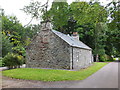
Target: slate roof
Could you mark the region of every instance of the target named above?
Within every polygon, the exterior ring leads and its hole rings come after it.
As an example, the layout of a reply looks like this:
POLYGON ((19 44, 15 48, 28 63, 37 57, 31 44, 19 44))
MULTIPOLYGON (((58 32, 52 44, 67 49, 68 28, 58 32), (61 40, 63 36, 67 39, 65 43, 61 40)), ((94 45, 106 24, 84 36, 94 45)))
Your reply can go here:
POLYGON ((91 50, 91 48, 86 45, 82 42, 73 38, 73 37, 67 35, 62 33, 55 30, 52 30, 53 34, 54 33, 66 42, 71 46, 81 48, 87 49, 91 50))

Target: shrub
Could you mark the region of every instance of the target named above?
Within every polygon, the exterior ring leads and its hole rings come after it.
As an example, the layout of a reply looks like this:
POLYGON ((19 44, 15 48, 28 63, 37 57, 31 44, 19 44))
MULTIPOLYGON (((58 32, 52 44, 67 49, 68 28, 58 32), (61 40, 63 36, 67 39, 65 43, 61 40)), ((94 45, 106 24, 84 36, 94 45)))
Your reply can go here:
POLYGON ((0 58, 0 67, 2 67, 2 58, 0 58))
POLYGON ((108 55, 107 56, 107 61, 114 61, 112 57, 108 55))
POLYGON ((100 56, 100 57, 99 61, 104 62, 107 60, 105 55, 104 55, 100 56))
POLYGON ((111 56, 104 54, 106 55, 101 55, 100 58, 99 62, 100 61, 104 62, 107 61, 113 61, 113 58, 111 56))
POLYGON ((13 52, 13 53, 17 53, 22 56, 25 57, 26 56, 25 53, 26 55, 25 48, 22 46, 17 46, 12 48, 13 52))
POLYGON ((7 65, 9 69, 18 67, 23 64, 23 60, 24 60, 23 56, 17 55, 19 54, 8 53, 3 59, 3 63, 4 63, 6 67, 7 65))
POLYGON ((17 46, 12 48, 14 54, 18 54, 20 58, 22 56, 23 59, 24 57, 23 62, 25 65, 25 60, 26 52, 24 47, 22 46, 17 46))
POLYGON ((0 57, 0 67, 4 66, 3 59, 2 61, 2 57, 0 57))

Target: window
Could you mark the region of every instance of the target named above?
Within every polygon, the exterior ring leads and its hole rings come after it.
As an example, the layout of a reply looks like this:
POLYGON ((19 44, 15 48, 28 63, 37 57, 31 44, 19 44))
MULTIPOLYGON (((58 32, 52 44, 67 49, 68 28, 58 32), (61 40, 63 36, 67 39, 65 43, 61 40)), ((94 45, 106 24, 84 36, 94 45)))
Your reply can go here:
POLYGON ((77 63, 79 60, 79 52, 76 53, 77 57, 76 55, 77 63))

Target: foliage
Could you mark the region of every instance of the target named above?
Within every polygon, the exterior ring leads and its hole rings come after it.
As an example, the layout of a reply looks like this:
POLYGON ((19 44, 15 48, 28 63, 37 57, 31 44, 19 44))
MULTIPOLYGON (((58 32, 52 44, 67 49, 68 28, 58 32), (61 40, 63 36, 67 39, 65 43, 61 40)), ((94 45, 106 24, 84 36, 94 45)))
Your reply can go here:
POLYGON ((53 70, 49 69, 51 70, 45 69, 40 69, 26 68, 16 69, 3 71, 3 75, 6 76, 18 79, 34 80, 47 81, 57 81, 72 80, 83 80, 94 73, 107 64, 108 63, 100 63, 96 62, 98 63, 93 63, 95 64, 85 69, 82 69, 78 71, 74 71, 60 70, 53 70))
POLYGON ((11 41, 6 37, 8 36, 2 35, 2 56, 3 58, 6 54, 7 55, 8 52, 12 52, 12 48, 13 44, 9 42, 11 41))
POLYGON ((62 26, 67 25, 69 17, 69 9, 68 4, 65 0, 65 2, 54 2, 53 1, 52 6, 48 13, 49 13, 51 18, 50 18, 53 23, 55 29, 57 29, 62 32, 65 32, 62 30, 64 30, 62 26))
POLYGON ((105 10, 103 6, 102 6, 97 2, 91 2, 91 4, 90 4, 86 2, 82 2, 84 1, 80 2, 72 2, 70 6, 74 19, 77 20, 77 24, 78 23, 81 25, 88 24, 86 23, 91 23, 95 24, 99 22, 103 22, 107 20, 107 11, 105 10))
POLYGON ((31 25, 28 27, 23 27, 21 23, 19 23, 19 22, 15 16, 7 16, 3 13, 2 17, 1 15, 2 19, 2 27, 3 31, 2 29, 2 35, 0 32, 0 36, 3 36, 1 41, 3 42, 0 42, 0 45, 2 45, 2 57, 3 57, 9 53, 7 52, 13 52, 13 53, 21 55, 25 57, 25 50, 26 46, 30 44, 30 39, 36 34, 38 30, 40 30, 39 26, 41 25, 31 25))
POLYGON ((22 8, 21 10, 22 10, 27 14, 29 15, 30 14, 32 18, 36 17, 34 18, 39 18, 40 17, 40 13, 39 13, 41 10, 40 6, 41 8, 41 3, 37 1, 36 2, 32 1, 31 1, 29 5, 30 6, 24 6, 23 10, 22 8))
POLYGON ((4 16, 6 15, 2 16, 2 30, 4 30, 5 31, 7 35, 12 34, 15 32, 19 33, 18 34, 18 35, 23 36, 24 36, 24 28, 23 28, 21 23, 19 23, 19 22, 15 16, 4 16))
POLYGON ((0 57, 0 67, 4 66, 4 64, 2 59, 4 58, 0 57))
POLYGON ((27 43, 25 42, 29 40, 28 39, 28 38, 32 38, 34 34, 35 35, 36 34, 39 29, 40 31, 39 26, 40 25, 31 25, 28 27, 23 27, 21 23, 19 23, 19 22, 15 16, 7 16, 3 15, 2 18, 2 27, 4 34, 5 35, 9 38, 10 42, 12 42, 14 46, 20 45, 27 46, 28 45, 28 41, 27 43))
POLYGON ((23 64, 23 59, 25 59, 21 56, 16 54, 10 53, 9 53, 2 59, 4 64, 6 65, 4 66, 8 66, 11 70, 11 68, 17 68, 15 67, 19 66, 23 64))
POLYGON ((26 55, 25 56, 26 52, 25 54, 25 48, 21 46, 17 46, 12 48, 13 52, 13 53, 17 53, 17 54, 25 57, 26 55))
POLYGON ((105 62, 112 61, 113 61, 113 58, 111 56, 104 54, 105 55, 101 55, 99 61, 105 62))
MULTIPOLYGON (((105 54, 105 49, 104 49, 106 44, 105 43, 107 37, 106 33, 108 30, 108 29, 107 25, 101 22, 97 23, 96 24, 94 36, 95 40, 94 38, 95 42, 94 53, 96 55, 100 55, 98 56, 103 55, 105 54)), ((97 58, 96 59, 97 61, 97 58)))
POLYGON ((25 40, 31 39, 34 35, 38 34, 36 33, 40 31, 40 27, 42 27, 38 24, 39 25, 30 25, 26 27, 25 28, 25 32, 26 30, 25 34, 27 37, 27 39, 25 40))
POLYGON ((109 24, 108 22, 109 32, 108 36, 112 38, 108 38, 107 44, 108 42, 110 44, 108 48, 107 46, 106 48, 108 51, 109 49, 113 51, 109 51, 110 53, 108 54, 112 54, 111 53, 116 56, 120 56, 120 37, 119 39, 120 35, 120 30, 119 32, 120 28, 120 14, 119 9, 120 5, 120 1, 116 2, 113 1, 111 2, 107 5, 107 7, 109 11, 107 12, 109 12, 110 22, 109 24))
POLYGON ((78 22, 81 26, 82 23, 82 25, 90 22, 90 19, 88 15, 89 15, 89 12, 88 12, 90 8, 90 5, 86 2, 72 2, 70 5, 71 13, 72 13, 75 20, 77 20, 77 24, 78 22))
POLYGON ((2 60, 0 58, 0 67, 2 67, 2 60))

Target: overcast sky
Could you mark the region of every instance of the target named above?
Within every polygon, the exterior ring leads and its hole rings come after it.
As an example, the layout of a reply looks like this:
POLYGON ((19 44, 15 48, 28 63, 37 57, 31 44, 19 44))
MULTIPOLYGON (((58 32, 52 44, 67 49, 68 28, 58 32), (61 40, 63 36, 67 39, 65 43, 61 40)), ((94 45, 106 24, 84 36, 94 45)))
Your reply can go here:
MULTIPOLYGON (((31 0, 0 0, 0 8, 3 8, 5 12, 6 15, 15 16, 19 19, 17 20, 21 20, 19 21, 24 25, 26 25, 30 20, 31 19, 30 16, 26 15, 23 11, 19 10, 22 9, 25 5, 29 5, 29 4, 31 0)), ((100 0, 101 4, 104 5, 105 5, 111 1, 113 0, 100 0)), ((33 0, 35 1, 39 1, 43 4, 48 0, 33 0)), ((76 1, 74 0, 67 0, 69 4, 73 1, 76 1)), ((49 4, 50 6, 53 0, 49 0, 49 4)), ((34 24, 38 22, 35 20, 31 22, 34 24)), ((81 0, 84 1, 90 1, 88 0, 81 0)))

